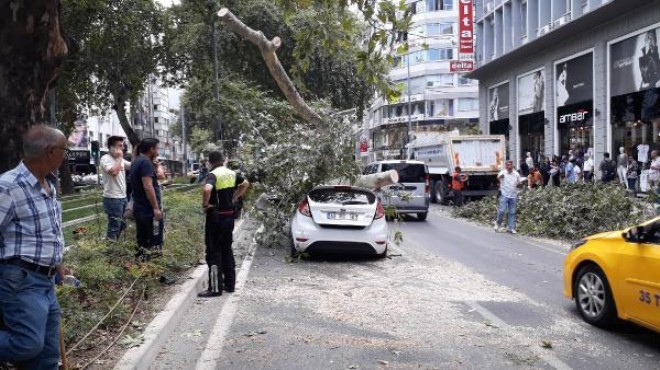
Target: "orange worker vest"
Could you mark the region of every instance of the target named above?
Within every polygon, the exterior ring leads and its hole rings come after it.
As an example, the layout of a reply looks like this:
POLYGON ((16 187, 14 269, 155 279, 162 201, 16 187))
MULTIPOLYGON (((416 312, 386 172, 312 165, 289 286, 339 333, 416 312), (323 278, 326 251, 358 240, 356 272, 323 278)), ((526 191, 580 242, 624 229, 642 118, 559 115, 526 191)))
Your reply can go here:
POLYGON ((460 174, 456 172, 455 171, 452 175, 452 181, 451 183, 452 189, 461 191, 464 187, 464 182, 461 181, 456 179, 457 176, 460 176, 460 174))

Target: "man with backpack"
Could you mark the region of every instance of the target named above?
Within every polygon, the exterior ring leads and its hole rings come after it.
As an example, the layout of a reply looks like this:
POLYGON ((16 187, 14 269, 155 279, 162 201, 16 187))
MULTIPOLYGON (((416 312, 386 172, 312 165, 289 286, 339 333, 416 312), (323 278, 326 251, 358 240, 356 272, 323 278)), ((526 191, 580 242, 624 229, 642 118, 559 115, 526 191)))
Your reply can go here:
POLYGON ((608 183, 612 181, 616 178, 616 165, 613 160, 610 159, 610 154, 606 152, 603 160, 600 164, 599 170, 601 171, 601 179, 603 183, 608 183))

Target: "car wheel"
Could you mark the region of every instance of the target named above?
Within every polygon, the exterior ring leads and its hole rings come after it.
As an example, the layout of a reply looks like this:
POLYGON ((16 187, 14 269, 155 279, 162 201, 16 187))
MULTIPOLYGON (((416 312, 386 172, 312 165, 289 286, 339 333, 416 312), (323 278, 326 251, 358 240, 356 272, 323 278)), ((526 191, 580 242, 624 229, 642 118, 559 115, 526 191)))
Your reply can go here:
POLYGON ((447 202, 447 189, 444 180, 440 180, 435 183, 434 193, 435 195, 435 202, 438 204, 446 204, 447 202))
POLYGON ((616 308, 608 280, 602 270, 596 265, 591 264, 583 267, 579 270, 574 283, 574 297, 577 309, 584 320, 590 324, 600 327, 608 327, 613 325, 616 321, 617 315, 616 308))
POLYGON ((427 218, 428 213, 426 212, 422 212, 424 213, 417 213, 417 217, 418 221, 425 221, 427 218))

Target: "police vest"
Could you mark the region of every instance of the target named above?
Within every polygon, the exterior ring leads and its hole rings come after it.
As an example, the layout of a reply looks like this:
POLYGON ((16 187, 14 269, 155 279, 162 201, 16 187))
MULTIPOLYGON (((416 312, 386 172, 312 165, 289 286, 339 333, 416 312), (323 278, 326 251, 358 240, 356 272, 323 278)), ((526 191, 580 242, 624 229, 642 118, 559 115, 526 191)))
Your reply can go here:
POLYGON ((221 166, 211 171, 216 180, 214 186, 213 193, 211 197, 211 203, 215 205, 220 210, 233 210, 233 196, 236 185, 236 173, 228 168, 221 166))

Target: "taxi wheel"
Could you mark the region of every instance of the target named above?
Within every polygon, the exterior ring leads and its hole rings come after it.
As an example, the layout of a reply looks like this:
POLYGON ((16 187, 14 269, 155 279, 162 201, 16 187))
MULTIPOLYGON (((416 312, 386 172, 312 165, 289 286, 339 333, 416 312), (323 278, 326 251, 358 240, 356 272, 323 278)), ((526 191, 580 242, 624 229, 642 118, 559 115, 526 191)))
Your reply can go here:
POLYGON ((577 309, 584 320, 590 324, 600 327, 611 327, 616 321, 617 315, 616 308, 608 280, 602 270, 596 265, 591 264, 583 267, 578 272, 574 285, 574 297, 577 309))

